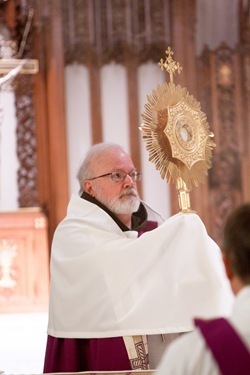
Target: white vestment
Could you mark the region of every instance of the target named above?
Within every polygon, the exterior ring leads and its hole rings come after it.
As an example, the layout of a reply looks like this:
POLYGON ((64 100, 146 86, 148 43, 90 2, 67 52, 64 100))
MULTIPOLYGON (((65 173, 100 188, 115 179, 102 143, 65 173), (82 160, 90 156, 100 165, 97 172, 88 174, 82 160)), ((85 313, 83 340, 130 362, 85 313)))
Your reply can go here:
MULTIPOLYGON (((197 328, 194 332, 189 333, 178 339, 168 347, 164 355, 158 369, 157 375, 220 375, 221 373, 211 351, 207 346, 205 340, 199 330, 197 328)), ((241 337, 250 352, 250 285, 242 289, 237 296, 233 308, 232 315, 228 318, 231 324, 241 337)))
POLYGON ((123 232, 111 217, 97 205, 73 195, 69 204, 66 218, 57 227, 53 240, 51 256, 51 284, 49 314, 48 334, 55 337, 72 338, 94 338, 186 332, 193 329, 192 317, 196 316, 205 317, 226 316, 230 315, 233 298, 225 273, 220 250, 213 240, 208 235, 204 225, 198 215, 193 213, 179 213, 169 218, 157 228, 137 238, 138 234, 134 231, 123 232))

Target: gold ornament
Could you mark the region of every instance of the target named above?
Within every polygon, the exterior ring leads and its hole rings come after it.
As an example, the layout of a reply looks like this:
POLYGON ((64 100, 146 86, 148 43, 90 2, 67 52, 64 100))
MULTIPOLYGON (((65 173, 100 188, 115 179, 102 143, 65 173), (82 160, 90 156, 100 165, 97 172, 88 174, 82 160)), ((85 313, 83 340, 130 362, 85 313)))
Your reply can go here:
POLYGON ((167 56, 165 62, 161 59, 158 65, 170 74, 170 83, 159 84, 152 92, 152 94, 147 96, 148 103, 144 105, 145 110, 142 114, 143 122, 140 128, 149 154, 149 160, 155 163, 156 169, 160 171, 162 179, 166 178, 168 183, 174 183, 179 193, 179 204, 182 211, 190 212, 189 191, 195 186, 204 181, 208 170, 211 166, 212 149, 216 146, 212 139, 214 134, 209 131, 209 126, 206 116, 200 109, 200 103, 196 101, 194 97, 188 93, 187 89, 173 83, 173 76, 177 70, 179 74, 183 68, 171 58, 173 54, 169 46, 165 52, 167 56))

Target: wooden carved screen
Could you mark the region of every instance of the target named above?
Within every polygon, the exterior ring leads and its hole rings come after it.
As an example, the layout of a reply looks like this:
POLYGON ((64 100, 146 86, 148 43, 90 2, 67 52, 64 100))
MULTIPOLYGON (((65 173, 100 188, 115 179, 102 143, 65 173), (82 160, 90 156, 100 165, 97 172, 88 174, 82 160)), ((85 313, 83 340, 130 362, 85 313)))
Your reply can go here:
POLYGON ((249 180, 249 172, 248 172, 250 160, 249 147, 250 142, 249 133, 250 127, 248 113, 249 104, 244 99, 249 96, 249 78, 247 87, 247 78, 244 73, 246 66, 244 66, 246 62, 242 57, 242 53, 244 49, 232 50, 227 45, 222 45, 215 51, 205 51, 200 61, 200 88, 202 104, 206 112, 213 131, 215 135, 216 146, 213 159, 213 167, 209 175, 209 190, 207 198, 208 219, 207 227, 213 239, 219 242, 221 238, 222 230, 225 220, 230 211, 238 205, 250 199, 249 180))

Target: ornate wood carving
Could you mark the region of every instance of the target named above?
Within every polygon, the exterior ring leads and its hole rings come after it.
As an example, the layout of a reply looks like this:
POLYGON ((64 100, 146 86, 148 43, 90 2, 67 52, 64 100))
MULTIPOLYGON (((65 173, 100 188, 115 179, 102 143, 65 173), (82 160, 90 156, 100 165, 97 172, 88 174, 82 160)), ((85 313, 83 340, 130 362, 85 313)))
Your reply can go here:
POLYGON ((242 161, 248 157, 244 154, 244 139, 245 125, 243 120, 244 106, 241 73, 241 60, 237 51, 233 51, 225 45, 221 45, 216 51, 205 51, 202 57, 202 68, 201 76, 204 79, 200 81, 201 87, 201 98, 215 136, 216 147, 213 159, 213 167, 209 174, 209 193, 207 204, 209 208, 209 232, 214 239, 219 243, 225 220, 230 211, 244 200, 243 189, 244 179, 248 177, 242 172, 242 161))
MULTIPOLYGON (((243 98, 244 106, 243 121, 245 125, 244 128, 244 159, 242 165, 243 176, 249 176, 250 150, 250 109, 250 0, 240 0, 240 35, 241 43, 239 47, 239 55, 242 62, 241 66, 241 70, 243 85, 243 98)), ((245 177, 243 181, 243 194, 246 199, 250 200, 250 178, 245 177)))
POLYGON ((38 207, 39 205, 37 182, 37 153, 36 130, 36 126, 34 116, 33 97, 32 78, 26 75, 19 78, 16 88, 16 106, 17 128, 16 132, 17 134, 17 154, 19 162, 18 177, 19 199, 19 207, 38 207))
POLYGON ((47 217, 38 210, 32 209, 26 209, 15 212, 6 212, 0 214, 0 313, 19 312, 36 311, 47 310, 49 286, 49 256, 47 234, 47 217))
POLYGON ((86 64, 90 59, 96 63, 102 65, 113 61, 117 63, 122 63, 129 57, 135 56, 139 63, 150 60, 158 61, 162 53, 171 42, 170 11, 171 13, 170 5, 171 1, 157 0, 152 1, 148 0, 96 0, 92 1, 86 0, 65 0, 63 3, 64 34, 65 48, 65 62, 68 64, 75 62, 86 64))
MULTIPOLYGON (((13 85, 16 94, 17 136, 17 154, 19 162, 18 177, 19 198, 18 196, 19 207, 31 207, 38 206, 37 171, 36 159, 37 155, 36 140, 36 126, 34 118, 33 101, 33 81, 31 77, 27 75, 20 75, 15 78, 13 85)), ((12 42, 16 44, 15 54, 10 57, 19 58, 31 58, 31 37, 23 38, 28 12, 22 12, 14 1, 9 1, 4 4, 0 4, 5 17, 6 27, 10 32, 11 38, 10 43, 12 42), (23 56, 17 56, 20 50, 22 44, 23 56)))
POLYGON ((199 82, 201 101, 215 135, 216 147, 213 160, 213 167, 209 174, 208 196, 204 198, 209 212, 207 226, 210 234, 218 243, 221 239, 222 229, 228 213, 235 207, 245 201, 250 201, 250 183, 249 174, 250 152, 249 148, 250 140, 250 61, 250 0, 244 1, 239 0, 240 39, 238 49, 232 50, 227 45, 222 45, 215 51, 205 50, 199 61, 201 68, 199 72, 199 82))

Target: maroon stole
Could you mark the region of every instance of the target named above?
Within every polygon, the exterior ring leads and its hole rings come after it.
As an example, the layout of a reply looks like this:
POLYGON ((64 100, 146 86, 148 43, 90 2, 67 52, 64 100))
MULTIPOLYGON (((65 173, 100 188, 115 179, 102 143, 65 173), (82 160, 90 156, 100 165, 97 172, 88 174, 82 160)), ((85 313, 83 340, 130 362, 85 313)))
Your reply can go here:
POLYGON ((220 370, 223 375, 250 375, 250 352, 236 331, 226 319, 222 318, 208 320, 194 319, 195 324, 200 330, 218 365, 220 370))

